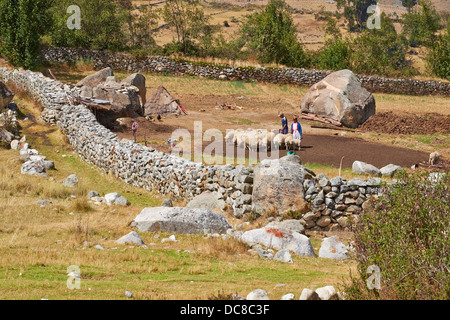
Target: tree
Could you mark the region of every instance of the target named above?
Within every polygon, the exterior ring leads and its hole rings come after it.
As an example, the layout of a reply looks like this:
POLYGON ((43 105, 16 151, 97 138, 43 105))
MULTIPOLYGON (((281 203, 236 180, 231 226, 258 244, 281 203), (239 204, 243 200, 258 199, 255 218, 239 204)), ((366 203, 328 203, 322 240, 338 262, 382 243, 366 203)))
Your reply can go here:
POLYGON ((157 25, 158 13, 149 6, 142 6, 136 11, 133 10, 133 6, 131 0, 122 0, 122 10, 125 10, 124 17, 125 23, 128 28, 128 43, 130 47, 135 48, 146 48, 151 47, 156 45, 154 40, 152 36, 152 31, 157 25))
POLYGON ((0 0, 0 24, 1 52, 11 64, 18 67, 22 67, 31 69, 38 64, 40 41, 41 35, 47 32, 51 25, 51 19, 48 10, 51 5, 52 1, 46 0, 0 0))
POLYGON ((353 70, 359 73, 376 74, 381 75, 388 74, 392 74, 396 72, 404 72, 407 66, 406 61, 406 53, 408 48, 406 39, 403 35, 398 35, 391 20, 383 13, 381 16, 381 29, 367 29, 363 31, 359 37, 354 40, 351 47, 353 51, 352 56, 352 64, 353 70))
POLYGON ((372 5, 376 5, 378 0, 337 0, 337 9, 339 10, 344 7, 344 16, 347 20, 350 31, 354 31, 358 30, 361 31, 366 28, 366 24, 370 14, 367 13, 368 8, 372 5))
POLYGON ((199 0, 167 0, 162 12, 164 18, 166 22, 174 26, 177 34, 177 44, 181 45, 182 52, 186 54, 190 53, 194 47, 194 41, 203 37, 208 37, 211 33, 211 27, 208 23, 209 17, 205 15, 203 10, 199 5, 199 0))
POLYGON ((442 78, 444 78, 450 81, 450 23, 448 23, 446 33, 438 36, 435 42, 434 42, 426 59, 428 66, 433 73, 442 78))
POLYGON ((416 47, 422 45, 430 46, 434 40, 435 34, 441 27, 441 18, 440 16, 432 4, 430 0, 420 0, 419 3, 420 9, 416 9, 402 16, 403 33, 409 40, 411 46, 416 47))
POLYGON ((418 2, 418 0, 402 0, 402 5, 407 8, 408 12, 411 12, 412 7, 414 7, 418 2))
POLYGON ((242 29, 242 36, 247 42, 248 47, 256 51, 258 60, 262 63, 269 63, 274 62, 284 64, 288 66, 301 67, 306 65, 308 60, 304 51, 301 43, 297 40, 293 20, 287 6, 283 0, 271 0, 262 11, 253 14, 247 17, 247 20, 242 29))
POLYGON ((52 8, 52 12, 55 22, 50 36, 54 45, 61 46, 68 46, 99 49, 103 49, 120 50, 126 47, 128 41, 123 28, 128 12, 126 4, 123 0, 58 0, 52 8), (71 5, 76 5, 80 7, 81 11, 81 29, 70 30, 67 26, 67 21, 71 15, 66 9, 71 5))

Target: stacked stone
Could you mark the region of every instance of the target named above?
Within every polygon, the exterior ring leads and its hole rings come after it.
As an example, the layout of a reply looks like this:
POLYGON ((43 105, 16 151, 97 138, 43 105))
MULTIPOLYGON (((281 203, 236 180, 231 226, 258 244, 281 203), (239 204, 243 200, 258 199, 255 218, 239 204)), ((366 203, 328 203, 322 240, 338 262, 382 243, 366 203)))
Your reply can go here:
POLYGON ((365 180, 359 178, 355 178, 349 181, 341 177, 337 177, 330 179, 324 174, 319 174, 315 178, 304 181, 305 194, 305 198, 310 204, 311 211, 305 214, 302 219, 305 223, 305 228, 313 230, 325 230, 348 229, 351 223, 357 222, 361 212, 370 205, 372 201, 381 195, 381 178, 369 178, 365 180))
POLYGON ((51 123, 57 123, 73 148, 84 160, 108 173, 112 174, 128 184, 154 191, 177 198, 190 199, 205 191, 217 191, 232 210, 236 216, 240 217, 251 210, 251 196, 253 188, 253 166, 208 166, 190 161, 172 154, 166 154, 126 139, 122 139, 99 123, 93 113, 82 105, 75 106, 68 104, 67 96, 79 89, 69 87, 59 82, 45 77, 39 73, 16 71, 12 72, 0 68, 0 77, 11 81, 31 94, 33 98, 41 103, 44 108, 42 118, 51 123))
MULTIPOLYGON (((300 68, 292 68, 236 67, 227 65, 219 66, 206 65, 174 60, 167 57, 153 56, 138 59, 126 54, 82 49, 62 48, 43 48, 42 55, 47 61, 60 63, 75 62, 81 59, 92 61, 96 70, 102 69, 109 66, 115 70, 123 70, 127 72, 143 72, 166 73, 178 75, 187 74, 202 77, 225 80, 255 81, 260 82, 284 84, 295 84, 305 86, 310 86, 320 81, 333 71, 308 70, 300 68)), ((372 92, 417 95, 437 95, 450 96, 450 84, 439 81, 430 80, 396 79, 374 76, 357 75, 363 87, 372 92)))

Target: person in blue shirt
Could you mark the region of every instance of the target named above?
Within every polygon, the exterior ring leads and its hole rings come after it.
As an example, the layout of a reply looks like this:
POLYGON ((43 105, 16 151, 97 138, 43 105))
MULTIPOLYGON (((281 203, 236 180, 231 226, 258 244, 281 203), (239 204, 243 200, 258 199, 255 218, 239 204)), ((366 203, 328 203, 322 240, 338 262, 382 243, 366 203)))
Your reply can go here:
POLYGON ((299 122, 298 121, 297 116, 294 116, 293 118, 293 122, 291 125, 291 132, 293 136, 293 139, 299 139, 301 140, 303 138, 302 133, 302 128, 299 122))
POLYGON ((283 134, 287 134, 288 132, 288 123, 287 118, 283 115, 285 114, 281 113, 279 115, 281 119, 282 123, 282 127, 279 131, 279 133, 283 134))

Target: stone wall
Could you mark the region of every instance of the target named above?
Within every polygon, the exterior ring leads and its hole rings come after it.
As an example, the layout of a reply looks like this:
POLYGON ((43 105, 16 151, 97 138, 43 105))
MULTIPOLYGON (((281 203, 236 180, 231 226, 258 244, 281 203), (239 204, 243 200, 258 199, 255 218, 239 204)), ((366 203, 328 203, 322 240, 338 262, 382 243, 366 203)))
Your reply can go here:
MULTIPOLYGON (((205 191, 217 191, 232 210, 238 219, 251 212, 254 176, 254 166, 239 166, 226 165, 206 166, 201 163, 196 163, 174 155, 166 154, 126 139, 121 138, 97 122, 95 115, 83 105, 74 106, 68 103, 67 94, 78 89, 30 71, 10 71, 0 67, 0 78, 26 90, 37 101, 41 103, 44 108, 41 116, 44 121, 58 125, 76 152, 86 161, 107 173, 112 174, 126 183, 175 198, 181 198, 189 200, 205 191)), ((303 181, 305 200, 309 202, 311 211, 305 214, 301 219, 307 229, 320 230, 345 229, 349 222, 357 220, 359 215, 372 199, 377 197, 381 194, 379 178, 369 178, 365 180, 358 178, 347 181, 340 177, 330 179, 321 173, 311 179, 303 181)))
MULTIPOLYGON (((215 66, 207 64, 173 60, 167 57, 151 56, 143 58, 135 58, 129 54, 90 50, 66 48, 51 48, 42 49, 42 57, 49 62, 64 63, 74 63, 78 61, 92 61, 95 69, 99 70, 109 66, 114 70, 120 70, 128 72, 140 72, 163 73, 177 75, 182 75, 186 74, 196 76, 224 80, 236 80, 249 82, 253 81, 280 84, 295 84, 303 86, 311 86, 326 77, 331 71, 308 70, 299 68, 270 68, 248 67, 237 67, 226 65, 215 66)), ((385 93, 415 95, 435 95, 450 96, 450 83, 430 80, 429 81, 406 79, 395 79, 376 76, 357 75, 364 88, 373 93, 385 93)))
POLYGON ((96 121, 94 114, 83 105, 75 106, 68 104, 67 93, 75 89, 58 81, 45 77, 40 73, 35 73, 28 71, 10 71, 0 68, 0 78, 11 81, 31 94, 44 108, 42 117, 45 121, 57 124, 68 139, 73 148, 84 160, 113 175, 131 185, 155 191, 161 194, 177 198, 190 199, 206 190, 219 192, 236 216, 240 217, 250 210, 248 203, 251 199, 253 176, 253 167, 240 165, 206 166, 200 163, 195 163, 171 154, 166 154, 126 139, 122 139, 96 121))
POLYGON ((306 229, 321 230, 348 229, 351 223, 357 222, 361 213, 365 210, 373 205, 375 199, 382 195, 382 180, 379 178, 368 178, 364 180, 360 178, 355 178, 349 181, 341 177, 336 177, 329 179, 323 174, 319 174, 314 179, 304 180, 305 198, 310 204, 310 212, 306 213, 302 218, 306 229))

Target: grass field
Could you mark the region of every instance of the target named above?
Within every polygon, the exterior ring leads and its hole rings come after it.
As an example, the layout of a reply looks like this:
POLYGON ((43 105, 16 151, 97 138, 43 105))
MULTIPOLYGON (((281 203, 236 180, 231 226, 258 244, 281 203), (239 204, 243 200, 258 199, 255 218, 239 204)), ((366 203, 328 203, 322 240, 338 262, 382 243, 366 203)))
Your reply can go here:
MULTIPOLYGON (((22 131, 30 145, 55 162, 56 170, 47 171, 54 180, 20 174, 20 162, 16 151, 0 149, 0 299, 126 299, 125 290, 133 292, 133 299, 212 299, 224 294, 238 294, 245 296, 251 291, 258 288, 266 290, 272 299, 279 299, 282 295, 291 292, 298 298, 303 288, 315 288, 327 285, 339 286, 349 275, 350 270, 356 270, 353 260, 337 261, 329 259, 294 256, 292 264, 263 260, 248 251, 249 247, 233 239, 208 238, 198 235, 177 235, 178 242, 160 242, 171 234, 145 232, 141 235, 148 248, 119 245, 113 241, 133 230, 127 226, 144 207, 160 205, 163 198, 151 192, 129 186, 122 182, 97 170, 74 154, 57 127, 51 127, 38 119, 39 111, 33 103, 26 98, 16 97, 16 101, 24 115, 36 117, 37 121, 21 120, 22 131), (87 201, 86 195, 91 189, 103 194, 110 192, 118 192, 126 197, 131 204, 127 207, 115 206, 97 206, 87 201), (67 289, 67 269, 75 264, 81 270, 81 289, 67 289), (69 175, 76 173, 80 180, 78 187, 74 189, 62 186, 61 181, 69 175), (40 207, 36 202, 44 199, 53 201, 51 205, 40 207), (105 250, 96 249, 95 245, 101 245, 105 250)), ((313 233, 310 238, 317 254, 323 234, 313 233)), ((259 219, 248 225, 244 225, 242 230, 262 225, 264 219, 259 219)), ((232 226, 243 223, 227 215, 232 226)), ((349 241, 348 235, 342 234, 344 241, 349 241)), ((181 201, 174 205, 184 205, 181 201)))

